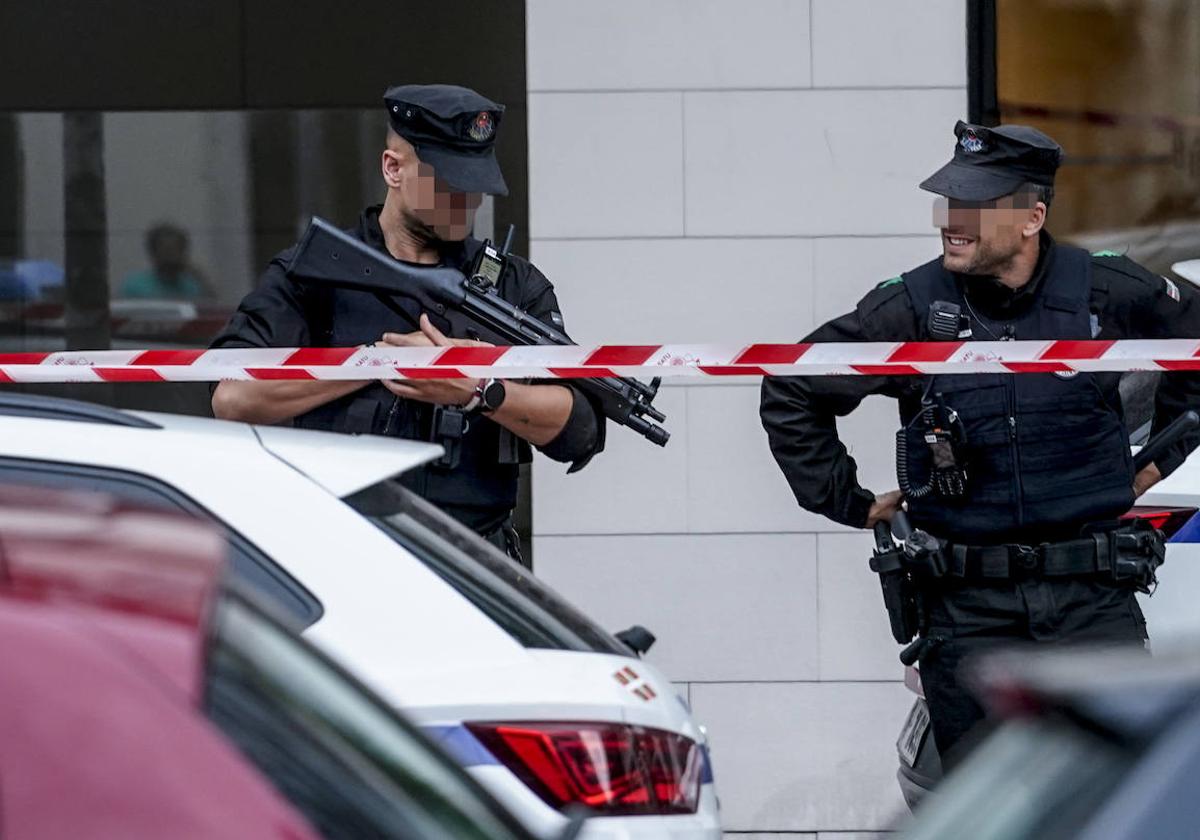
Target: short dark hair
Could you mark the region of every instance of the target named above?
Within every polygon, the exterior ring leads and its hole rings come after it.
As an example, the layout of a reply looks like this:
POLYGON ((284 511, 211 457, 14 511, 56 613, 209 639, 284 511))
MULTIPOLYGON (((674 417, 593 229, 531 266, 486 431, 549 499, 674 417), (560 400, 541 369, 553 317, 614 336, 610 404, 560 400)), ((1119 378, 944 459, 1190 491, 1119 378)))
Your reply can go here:
POLYGON ((1035 203, 1040 202, 1046 205, 1048 210, 1052 203, 1054 195, 1054 187, 1030 182, 1025 182, 1016 190, 1015 195, 1021 198, 1032 199, 1027 206, 1032 207, 1035 203))

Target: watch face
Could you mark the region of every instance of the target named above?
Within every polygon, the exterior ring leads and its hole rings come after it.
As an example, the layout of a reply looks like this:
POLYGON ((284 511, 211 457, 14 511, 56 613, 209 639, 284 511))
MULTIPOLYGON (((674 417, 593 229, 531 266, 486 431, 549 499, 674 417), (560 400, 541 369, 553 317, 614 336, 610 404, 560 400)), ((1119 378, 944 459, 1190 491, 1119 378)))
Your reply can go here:
POLYGON ((492 381, 485 387, 483 395, 483 405, 488 410, 494 410, 500 407, 505 397, 506 393, 504 383, 500 381, 492 381))

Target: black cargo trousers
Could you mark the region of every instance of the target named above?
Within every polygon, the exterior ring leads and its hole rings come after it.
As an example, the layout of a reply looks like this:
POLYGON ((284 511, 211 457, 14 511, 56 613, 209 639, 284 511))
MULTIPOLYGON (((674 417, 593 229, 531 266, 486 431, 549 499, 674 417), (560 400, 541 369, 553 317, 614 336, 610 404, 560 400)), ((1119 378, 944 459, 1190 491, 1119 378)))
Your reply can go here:
POLYGON ((1093 578, 1067 578, 1008 580, 983 583, 954 577, 925 583, 921 589, 928 623, 921 635, 929 641, 920 660, 921 681, 930 712, 932 731, 945 767, 954 767, 956 747, 967 745, 962 739, 984 716, 984 710, 971 694, 971 687, 962 666, 984 652, 1036 644, 1078 644, 1126 646, 1146 650, 1146 624, 1133 587, 1093 578))

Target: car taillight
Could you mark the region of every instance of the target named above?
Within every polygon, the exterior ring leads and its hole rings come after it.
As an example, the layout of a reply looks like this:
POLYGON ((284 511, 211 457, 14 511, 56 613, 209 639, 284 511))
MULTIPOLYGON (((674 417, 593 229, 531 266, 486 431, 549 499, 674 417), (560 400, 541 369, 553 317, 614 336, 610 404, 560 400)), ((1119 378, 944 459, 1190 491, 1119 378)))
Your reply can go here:
POLYGON ((1167 539, 1171 538, 1187 524, 1198 511, 1193 507, 1166 507, 1136 506, 1121 518, 1125 520, 1140 519, 1150 522, 1154 527, 1162 531, 1167 539))
POLYGON ((704 753, 694 741, 676 733, 643 727, 605 723, 486 723, 467 723, 467 728, 506 766, 553 808, 581 803, 602 815, 635 815, 696 813, 704 764, 704 753))

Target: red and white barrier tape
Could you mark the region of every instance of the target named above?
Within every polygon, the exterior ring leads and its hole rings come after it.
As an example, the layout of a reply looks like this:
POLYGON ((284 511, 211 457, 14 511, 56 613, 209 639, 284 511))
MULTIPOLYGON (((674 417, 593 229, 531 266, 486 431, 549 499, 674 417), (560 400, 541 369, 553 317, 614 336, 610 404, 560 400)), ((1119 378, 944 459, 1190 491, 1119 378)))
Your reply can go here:
POLYGON ((960 373, 1070 373, 1076 371, 1200 370, 1200 339, 1159 339, 1151 340, 772 344, 740 345, 653 345, 373 348, 285 348, 197 350, 79 351, 53 353, 0 353, 0 382, 26 383, 257 380, 346 380, 448 378, 542 378, 771 376, 790 375, 910 375, 960 373))

